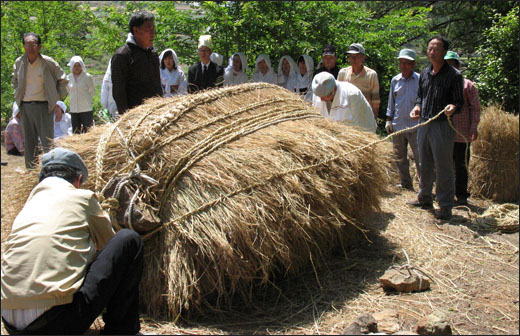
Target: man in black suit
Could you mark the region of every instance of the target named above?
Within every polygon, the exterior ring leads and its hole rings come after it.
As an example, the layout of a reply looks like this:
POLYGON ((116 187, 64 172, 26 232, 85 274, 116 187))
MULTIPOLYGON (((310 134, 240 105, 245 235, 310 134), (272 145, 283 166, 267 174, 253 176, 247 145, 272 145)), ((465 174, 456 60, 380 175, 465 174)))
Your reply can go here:
POLYGON ((223 76, 224 72, 222 67, 211 61, 210 58, 212 51, 212 42, 211 35, 204 35, 199 37, 198 54, 201 61, 190 66, 188 73, 188 93, 195 93, 201 90, 216 87, 221 87, 223 83, 223 76))

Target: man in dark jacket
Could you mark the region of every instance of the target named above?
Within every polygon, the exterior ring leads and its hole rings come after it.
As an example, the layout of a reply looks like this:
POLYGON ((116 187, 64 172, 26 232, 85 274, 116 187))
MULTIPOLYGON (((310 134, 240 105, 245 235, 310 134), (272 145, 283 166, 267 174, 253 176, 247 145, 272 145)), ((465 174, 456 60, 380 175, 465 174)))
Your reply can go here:
POLYGON ((208 88, 219 87, 223 85, 223 76, 224 72, 222 68, 210 60, 210 58, 212 51, 212 41, 210 35, 204 35, 199 37, 198 54, 201 61, 190 66, 188 73, 188 93, 194 93, 208 88))
POLYGON ((336 48, 331 45, 324 45, 323 50, 322 59, 318 67, 314 72, 313 77, 320 73, 324 71, 331 73, 336 80, 338 78, 338 74, 340 70, 336 63, 337 61, 336 48))
POLYGON ((111 62, 111 66, 113 90, 112 94, 117 106, 119 115, 134 107, 142 104, 143 100, 150 97, 162 95, 158 55, 153 46, 153 42, 155 35, 155 28, 153 15, 147 12, 138 12, 131 15, 129 22, 129 31, 125 45, 118 49, 113 56, 111 62))

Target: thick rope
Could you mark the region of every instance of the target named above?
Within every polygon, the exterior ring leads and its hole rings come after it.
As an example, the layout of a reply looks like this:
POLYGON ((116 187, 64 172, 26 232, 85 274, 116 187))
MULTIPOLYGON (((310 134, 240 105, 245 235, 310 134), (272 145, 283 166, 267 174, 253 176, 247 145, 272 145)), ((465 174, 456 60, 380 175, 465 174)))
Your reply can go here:
MULTIPOLYGON (((240 188, 219 197, 211 201, 206 202, 197 208, 174 219, 156 228, 142 237, 144 239, 149 239, 154 234, 162 230, 166 227, 184 221, 188 218, 198 213, 206 210, 224 201, 237 195, 257 188, 283 176, 317 168, 344 157, 363 150, 385 141, 394 136, 417 129, 430 123, 439 118, 445 111, 444 109, 432 118, 423 123, 418 124, 410 128, 404 129, 389 135, 383 138, 367 144, 347 152, 342 153, 318 162, 314 164, 288 170, 273 174, 262 181, 240 188)), ((167 193, 163 193, 163 199, 166 197, 167 193)), ((453 127, 451 122, 449 126, 453 127)))

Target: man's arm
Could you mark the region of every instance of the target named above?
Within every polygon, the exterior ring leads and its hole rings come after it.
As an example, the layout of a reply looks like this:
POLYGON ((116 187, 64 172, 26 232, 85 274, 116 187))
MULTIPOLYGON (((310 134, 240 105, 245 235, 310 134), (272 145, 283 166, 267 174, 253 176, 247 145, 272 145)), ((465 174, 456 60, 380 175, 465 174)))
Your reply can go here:
POLYGON ((370 80, 371 92, 370 91, 371 99, 371 106, 374 114, 374 118, 378 119, 377 118, 378 114, 380 105, 380 100, 379 85, 377 73, 374 70, 374 73, 370 80))
POLYGON ((51 69, 52 70, 54 75, 57 80, 56 86, 58 94, 60 100, 64 100, 67 96, 68 92, 67 88, 68 82, 67 76, 66 74, 60 66, 54 59, 50 59, 51 62, 47 62, 47 64, 52 64, 51 69))
POLYGON ((113 55, 111 62, 111 69, 112 91, 112 95, 117 107, 118 112, 121 114, 125 113, 128 109, 128 102, 127 95, 126 84, 128 77, 128 64, 125 55, 117 54, 117 53, 113 55))
POLYGON ((111 222, 109 215, 102 209, 97 199, 93 193, 89 201, 88 212, 88 216, 87 220, 89 224, 89 232, 93 241, 96 245, 97 250, 101 250, 106 244, 115 234, 111 222))

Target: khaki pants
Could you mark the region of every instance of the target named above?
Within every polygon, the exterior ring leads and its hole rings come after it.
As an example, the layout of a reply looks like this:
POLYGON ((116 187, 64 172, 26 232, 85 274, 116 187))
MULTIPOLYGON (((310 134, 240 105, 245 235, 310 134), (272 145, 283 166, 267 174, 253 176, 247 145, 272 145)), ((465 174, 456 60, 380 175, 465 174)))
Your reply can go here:
POLYGON ((36 167, 37 163, 37 156, 38 138, 40 139, 44 152, 49 151, 52 140, 54 136, 54 128, 53 113, 49 112, 47 102, 29 103, 22 102, 20 109, 22 127, 24 132, 24 148, 25 165, 27 169, 36 167))

